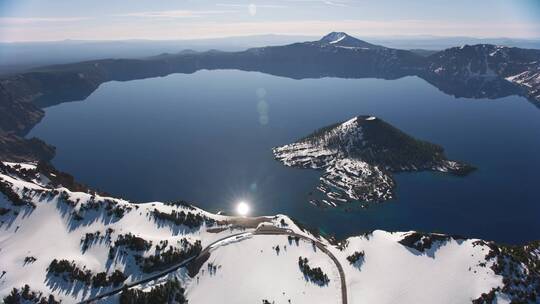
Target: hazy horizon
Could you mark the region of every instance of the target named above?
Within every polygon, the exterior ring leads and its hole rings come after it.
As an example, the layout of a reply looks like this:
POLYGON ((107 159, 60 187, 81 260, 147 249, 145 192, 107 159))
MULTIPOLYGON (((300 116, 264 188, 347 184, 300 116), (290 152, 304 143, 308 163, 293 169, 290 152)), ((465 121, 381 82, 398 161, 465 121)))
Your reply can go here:
MULTIPOLYGON (((141 38, 129 38, 123 39, 119 38, 105 39, 78 39, 68 38, 56 40, 39 40, 17 41, 0 41, 3 44, 48 43, 73 42, 135 42, 139 41, 144 42, 182 42, 186 41, 193 42, 199 41, 203 42, 213 40, 263 38, 264 37, 284 37, 298 39, 304 39, 317 40, 331 32, 326 32, 319 35, 305 35, 287 34, 269 33, 222 36, 198 38, 177 38, 163 39, 141 38)), ((464 36, 451 35, 447 36, 439 35, 375 35, 356 35, 349 32, 345 32, 354 37, 363 40, 423 40, 452 39, 457 40, 462 39, 479 40, 477 41, 488 40, 505 40, 528 41, 540 41, 540 36, 524 38, 503 36, 464 36)), ((344 32, 337 30, 336 32, 344 32)))
POLYGON ((405 3, 395 0, 383 0, 376 3, 348 0, 276 0, 254 1, 184 1, 142 0, 138 1, 120 0, 112 3, 106 2, 96 6, 96 1, 75 1, 59 0, 51 3, 35 0, 5 0, 0 3, 0 42, 15 42, 79 40, 186 40, 265 35, 321 36, 331 31, 342 31, 358 37, 454 37, 526 39, 540 39, 540 2, 533 0, 456 1, 448 2, 423 0, 405 3))
MULTIPOLYGON (((205 51, 213 49, 224 51, 241 51, 249 48, 290 44, 298 42, 318 40, 323 36, 267 34, 255 35, 229 36, 221 38, 181 39, 160 40, 156 39, 100 40, 81 40, 73 39, 50 41, 0 42, 0 75, 16 72, 35 67, 47 65, 108 58, 138 58, 166 53, 177 53, 187 49, 198 51, 205 51)), ((433 51, 467 44, 471 45, 483 43, 509 46, 514 47, 540 49, 540 39, 526 39, 502 37, 498 38, 483 38, 451 36, 450 37, 434 36, 403 35, 399 36, 364 36, 352 35, 358 38, 376 44, 398 49, 409 49, 433 51)))

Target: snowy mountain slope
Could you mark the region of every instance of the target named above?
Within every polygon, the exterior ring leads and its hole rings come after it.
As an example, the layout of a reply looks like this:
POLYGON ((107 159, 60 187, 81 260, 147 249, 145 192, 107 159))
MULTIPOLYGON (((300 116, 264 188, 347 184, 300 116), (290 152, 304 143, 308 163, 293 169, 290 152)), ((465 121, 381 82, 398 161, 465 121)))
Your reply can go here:
POLYGON ((506 77, 505 79, 509 81, 525 88, 529 92, 529 96, 535 100, 540 104, 540 62, 538 62, 534 65, 531 65, 527 70, 518 74, 506 77))
POLYGON ((260 303, 264 300, 276 303, 293 303, 341 303, 344 281, 346 303, 408 303, 464 303, 492 303, 484 299, 494 299, 499 303, 508 303, 512 299, 526 299, 534 303, 540 280, 539 268, 540 242, 521 247, 506 247, 483 241, 431 234, 376 231, 336 243, 302 229, 285 216, 245 218, 215 215, 181 202, 133 204, 127 201, 53 186, 34 164, 0 163, 0 220, 0 296, 8 298, 13 289, 27 286, 41 297, 51 295, 65 303, 73 303, 100 295, 111 290, 121 290, 122 284, 137 283, 128 290, 99 300, 105 303, 116 303, 129 299, 145 297, 150 302, 160 294, 171 295, 171 286, 180 286, 174 292, 186 297, 190 303, 260 303), (173 255, 194 247, 199 241, 202 249, 189 256, 173 255), (187 267, 168 269, 192 256, 197 256, 187 267), (300 267, 299 257, 307 258, 308 269, 300 267), (93 275, 89 282, 82 278, 88 270, 93 275), (328 277, 327 282, 317 280, 322 276, 328 277), (73 265, 83 270, 77 272, 72 269, 73 265), (150 277, 150 282, 136 283, 150 277))
POLYGON ((332 206, 348 200, 358 200, 366 202, 387 200, 393 197, 393 190, 395 183, 392 178, 390 172, 395 172, 429 170, 452 173, 458 175, 465 175, 474 168, 462 163, 447 160, 441 147, 433 144, 417 140, 402 132, 378 118, 370 116, 358 116, 347 121, 323 128, 304 138, 294 143, 275 148, 273 152, 277 160, 288 166, 304 168, 323 169, 324 173, 321 177, 321 185, 317 188, 325 193, 330 200, 322 201, 332 206))
POLYGON ((446 83, 445 87, 450 83, 455 83, 469 88, 467 97, 497 97, 514 94, 522 94, 538 104, 540 103, 540 50, 524 49, 486 44, 479 44, 450 48, 427 57, 430 63, 427 69, 429 74, 428 81, 435 83, 446 83))
MULTIPOLYGON (((0 201, 2 210, 8 210, 1 217, 0 252, 1 270, 6 272, 0 280, 0 294, 4 296, 14 287, 18 288, 27 284, 40 291, 51 292, 68 302, 78 301, 109 289, 114 286, 95 288, 90 284, 75 280, 63 280, 64 275, 56 276, 47 273, 47 269, 54 259, 72 261, 79 267, 95 274, 103 271, 110 274, 117 269, 122 271, 127 277, 126 283, 143 278, 146 274, 136 262, 136 255, 147 257, 166 250, 155 250, 155 246, 148 250, 137 251, 129 249, 124 246, 114 246, 120 235, 132 234, 156 246, 168 242, 167 247, 181 248, 181 240, 185 238, 190 244, 200 240, 203 247, 216 240, 239 231, 230 227, 236 226, 243 231, 251 225, 248 220, 244 224, 235 222, 233 218, 211 214, 197 208, 181 205, 167 205, 163 203, 148 203, 135 205, 123 200, 78 192, 72 192, 64 188, 49 189, 37 175, 27 181, 17 175, 17 171, 5 171, 10 166, 3 166, 0 180, 4 186, 8 186, 24 202, 14 204, 2 195, 0 201), (205 221, 192 228, 156 218, 153 214, 154 210, 167 214, 174 211, 201 215, 205 221), (99 230, 100 235, 90 242, 86 250, 83 240, 99 230), (216 228, 225 227, 223 231, 209 232, 208 227, 216 228), (30 263, 25 262, 25 257, 33 257, 37 259, 30 263), (112 246, 116 247, 113 258, 109 258, 112 246), (122 216, 116 216, 116 210, 124 210, 122 216), (110 214, 106 209, 112 205, 110 214), (106 231, 112 229, 111 234, 106 231)), ((263 218, 252 222, 266 221, 271 222, 279 218, 263 218)), ((30 165, 25 167, 32 170, 36 167, 30 165)))
POLYGON ((332 32, 319 39, 319 43, 323 44, 327 44, 338 47, 349 48, 374 49, 380 49, 384 48, 383 46, 375 45, 356 38, 349 35, 343 32, 332 32))
MULTIPOLYGON (((335 255, 344 269, 347 288, 347 303, 509 303, 521 299, 523 303, 537 303, 536 292, 518 294, 514 289, 511 296, 507 283, 515 276, 506 273, 497 274, 498 260, 492 252, 495 245, 472 239, 468 240, 441 235, 431 235, 435 240, 427 247, 421 250, 406 246, 403 241, 418 234, 414 232, 398 232, 392 233, 378 230, 371 233, 347 239, 337 245, 328 245, 328 249, 335 255), (349 262, 350 257, 359 252, 363 254, 355 263, 349 262)), ((270 303, 318 303, 340 303, 338 286, 331 282, 338 280, 334 265, 307 242, 300 241, 299 246, 281 236, 255 236, 239 242, 231 242, 216 249, 196 277, 190 278, 180 271, 173 275, 186 285, 187 298, 194 303, 211 303, 223 301, 234 303, 254 303, 266 300, 270 303), (299 267, 295 261, 300 256, 307 257, 311 264, 319 266, 331 278, 328 286, 317 285, 302 277, 299 267), (279 255, 275 249, 276 245, 280 245, 279 255)), ((535 278, 530 280, 516 279, 522 290, 538 288, 538 272, 514 262, 517 271, 530 274, 535 278)), ((147 291, 153 286, 163 284, 163 279, 143 286, 147 291)), ((537 260, 540 246, 529 254, 537 260)))
POLYGON ((335 252, 344 259, 356 252, 364 252, 364 257, 354 264, 345 263, 348 279, 351 303, 469 303, 487 290, 502 285, 502 278, 494 274, 489 267, 494 263, 485 261, 486 249, 479 246, 473 246, 473 240, 450 240, 436 245, 425 253, 403 246, 398 242, 407 234, 401 233, 389 233, 381 231, 375 231, 365 236, 349 238, 343 251, 335 252), (478 266, 484 262, 487 266, 478 266), (387 290, 394 291, 388 294, 387 290))
POLYGON ((293 241, 289 242, 286 236, 258 235, 240 242, 230 244, 215 250, 207 263, 197 277, 192 280, 187 289, 187 293, 190 303, 198 304, 222 302, 224 298, 230 303, 260 303, 264 300, 277 303, 310 303, 315 299, 320 303, 341 303, 340 282, 337 270, 330 259, 323 252, 314 250, 312 244, 302 240, 297 244, 293 241), (330 282, 324 286, 307 281, 298 268, 298 260, 300 256, 308 258, 310 263, 319 267, 329 276, 330 282), (216 271, 209 271, 208 263, 218 266, 216 271), (279 253, 274 249, 277 245, 280 249, 279 253))

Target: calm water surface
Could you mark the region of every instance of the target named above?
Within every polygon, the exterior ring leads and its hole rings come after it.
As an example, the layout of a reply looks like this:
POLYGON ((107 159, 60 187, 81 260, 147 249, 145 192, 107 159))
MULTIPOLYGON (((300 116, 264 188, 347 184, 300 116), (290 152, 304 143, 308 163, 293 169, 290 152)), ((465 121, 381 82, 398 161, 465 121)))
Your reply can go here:
POLYGON ((57 147, 57 155, 53 162, 59 169, 72 173, 82 182, 116 195, 139 201, 184 199, 210 211, 232 211, 239 200, 249 200, 254 215, 285 213, 338 238, 375 229, 437 231, 511 243, 519 243, 540 238, 540 110, 521 97, 508 97, 495 100, 455 98, 444 94, 421 79, 409 77, 391 81, 371 79, 340 79, 332 78, 295 80, 253 72, 229 71, 201 71, 191 75, 181 74, 135 81, 105 83, 84 101, 67 103, 48 108, 44 119, 29 135, 41 138, 57 147), (376 115, 415 137, 442 145, 450 159, 466 161, 480 169, 464 179, 432 172, 397 174, 397 199, 367 209, 319 209, 307 203, 308 194, 317 185, 320 172, 285 167, 273 159, 271 148, 294 141, 318 128, 362 114, 376 115))

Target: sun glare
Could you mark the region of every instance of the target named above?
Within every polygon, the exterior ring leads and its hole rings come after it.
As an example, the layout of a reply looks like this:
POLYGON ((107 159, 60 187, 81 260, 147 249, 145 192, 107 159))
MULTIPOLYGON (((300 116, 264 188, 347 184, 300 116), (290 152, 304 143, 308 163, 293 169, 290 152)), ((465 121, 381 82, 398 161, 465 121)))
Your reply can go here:
POLYGON ((242 216, 246 216, 249 212, 250 208, 248 204, 246 202, 242 201, 240 201, 237 205, 236 209, 238 214, 242 216))

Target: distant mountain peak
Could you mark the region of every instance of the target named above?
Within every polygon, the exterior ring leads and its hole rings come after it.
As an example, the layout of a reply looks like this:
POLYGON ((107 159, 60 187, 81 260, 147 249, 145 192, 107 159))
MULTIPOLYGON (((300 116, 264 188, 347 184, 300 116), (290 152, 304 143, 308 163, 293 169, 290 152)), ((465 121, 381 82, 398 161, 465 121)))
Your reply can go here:
POLYGON ((355 39, 354 37, 350 36, 344 32, 332 32, 322 37, 323 38, 319 41, 322 42, 332 44, 336 43, 348 37, 355 39))
POLYGON ((320 39, 319 42, 323 44, 331 45, 340 47, 361 48, 366 48, 370 49, 377 48, 382 48, 382 46, 374 45, 364 41, 351 36, 344 32, 331 32, 320 39))

